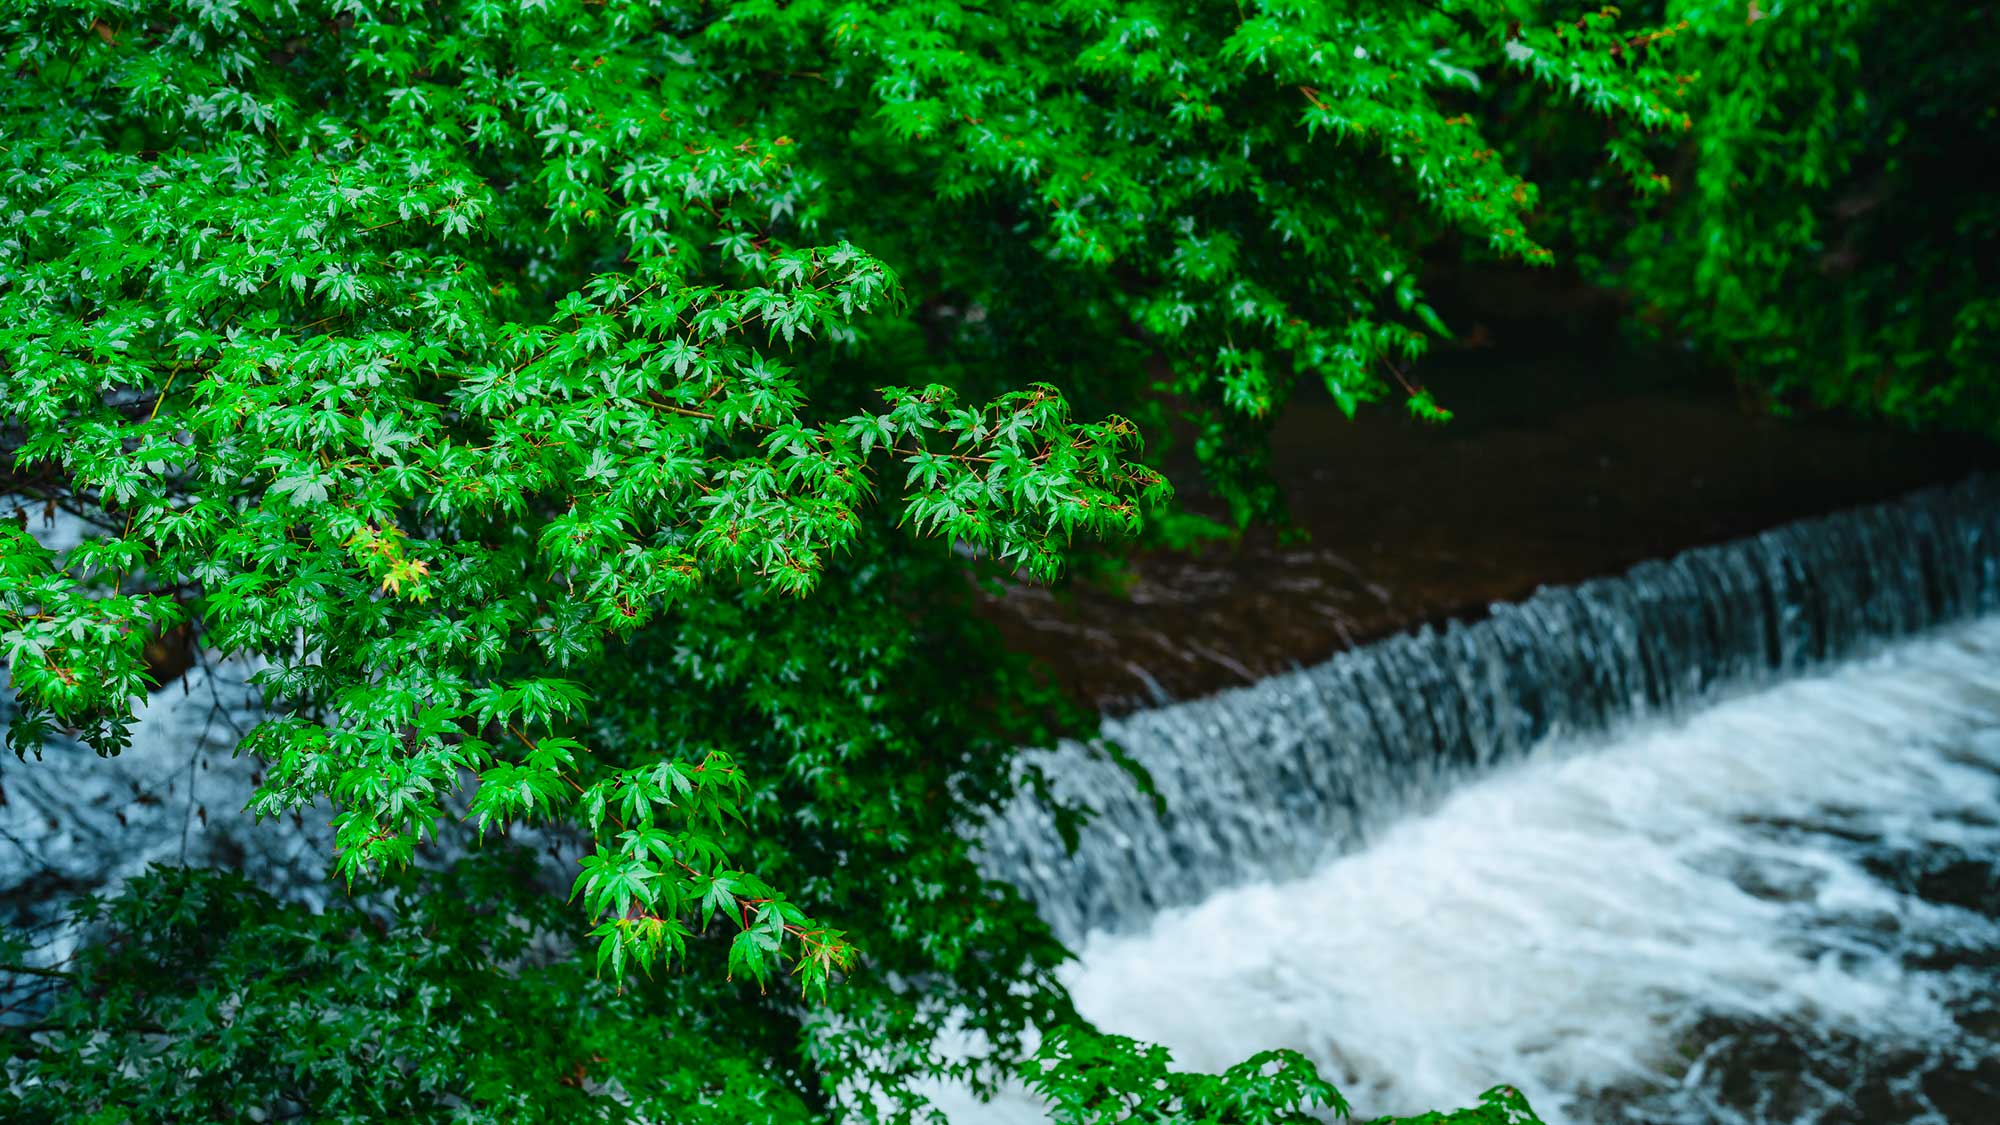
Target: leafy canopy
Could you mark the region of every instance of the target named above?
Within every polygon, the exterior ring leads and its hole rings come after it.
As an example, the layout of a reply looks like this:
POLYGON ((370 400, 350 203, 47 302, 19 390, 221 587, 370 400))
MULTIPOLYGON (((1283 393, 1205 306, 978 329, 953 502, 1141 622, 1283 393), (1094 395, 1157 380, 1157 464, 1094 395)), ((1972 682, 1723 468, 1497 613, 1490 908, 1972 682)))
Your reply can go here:
MULTIPOLYGON (((266 767, 250 812, 333 808, 338 872, 359 891, 420 857, 420 842, 537 829, 565 859, 610 990, 507 927, 561 949, 563 927, 490 869, 432 872, 428 889, 303 915, 230 881, 160 873, 86 913, 101 933, 39 1036, 10 1036, 10 1078, 116 1120, 119 1105, 221 1115, 315 1103, 429 1119, 692 1119, 702 1103, 735 1120, 908 1119, 932 1080, 1027 1080, 1064 1120, 1288 1121, 1344 1103, 1296 1054, 1260 1055, 1218 1079, 1167 1071, 1164 1053, 1081 1026, 1053 972, 1066 954, 1017 895, 973 866, 965 832, 1020 784, 1011 752, 1087 723, 971 614, 967 579, 1040 578, 1170 509, 1159 450, 1178 432, 1241 520, 1276 512, 1260 437, 1297 386, 1316 383, 1347 410, 1398 393, 1418 418, 1446 416, 1405 370, 1444 329, 1417 278, 1436 245, 1540 264, 1553 256, 1533 229, 1542 193, 1501 150, 1509 96, 1560 106, 1623 203, 1669 193, 1654 159, 1688 136, 1690 75, 1666 65, 1676 42, 1740 17, 1720 9, 1654 25, 1534 3, 1125 2, 845 4, 814 0, 201 0, 44 1, 5 9, 0 107, 0 430, 14 492, 90 520, 95 534, 63 552, 0 523, 0 635, 17 698, 7 740, 22 755, 64 736, 116 753, 148 683, 147 640, 186 622, 208 649, 256 661, 269 712, 240 745, 266 767), (211 970, 174 1016, 129 979, 211 970), (323 1011, 342 1014, 267 1063, 243 1068, 244 1051, 323 1011), (949 1029, 988 1047, 963 1058, 935 1046, 949 1029), (522 1020, 563 1027, 555 1041, 516 1041, 522 1020)), ((1466 1120, 1520 1120, 1518 1096, 1498 1088, 1466 1120)))

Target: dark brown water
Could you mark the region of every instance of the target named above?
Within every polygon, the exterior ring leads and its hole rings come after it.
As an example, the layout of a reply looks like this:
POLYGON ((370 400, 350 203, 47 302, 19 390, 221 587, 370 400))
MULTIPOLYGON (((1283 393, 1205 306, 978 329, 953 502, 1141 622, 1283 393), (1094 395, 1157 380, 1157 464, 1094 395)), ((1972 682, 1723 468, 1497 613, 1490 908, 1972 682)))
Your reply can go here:
MULTIPOLYGON (((1425 368, 1422 378, 1457 417, 1445 426, 1421 426, 1383 405, 1347 421, 1327 399, 1310 395, 1290 408, 1274 435, 1278 472, 1308 542, 1288 545, 1266 531, 1190 554, 1152 554, 1135 559, 1121 587, 1017 588, 986 606, 1014 646, 1037 655, 1076 696, 1110 713, 1191 697, 1325 659, 1336 651, 1425 622, 1482 615, 1492 602, 1518 600, 1538 588, 1619 572, 1640 561, 1753 533, 1785 521, 1888 498, 2000 462, 1991 446, 1825 416, 1775 417, 1751 408, 1726 382, 1676 361, 1544 321, 1508 335, 1500 347, 1443 354, 1425 368)), ((1175 478, 1200 503, 1198 473, 1184 466, 1175 478)))

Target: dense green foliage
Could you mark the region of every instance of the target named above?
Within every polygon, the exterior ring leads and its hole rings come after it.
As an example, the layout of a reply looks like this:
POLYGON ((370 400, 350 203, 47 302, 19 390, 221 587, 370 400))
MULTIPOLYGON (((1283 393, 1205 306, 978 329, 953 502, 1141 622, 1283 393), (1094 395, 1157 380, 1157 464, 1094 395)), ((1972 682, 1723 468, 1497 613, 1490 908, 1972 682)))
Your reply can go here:
POLYGON ((1519 147, 1539 153, 1535 174, 1551 191, 1544 227, 1553 243, 1573 252, 1592 278, 1630 294, 1642 329, 1692 341, 1780 410, 1796 405, 1833 406, 1904 421, 2000 433, 2000 208, 1984 170, 2000 156, 2000 26, 1986 9, 1891 0, 1671 1, 1626 9, 1629 16, 1681 29, 1667 56, 1687 78, 1684 103, 1698 127, 1659 163, 1672 188, 1634 209, 1591 189, 1594 147, 1561 116, 1510 90, 1495 108, 1519 147))
MULTIPOLYGON (((1839 177, 1783 160, 1727 171, 1807 87, 1747 94, 1676 68, 1681 38, 1722 68, 1747 52, 1795 79, 1821 49, 1725 30, 1741 11, 1678 12, 1656 25, 1535 4, 905 3, 446 0, 8 4, 0 98, 0 432, 14 491, 90 517, 101 534, 61 554, 0 524, 0 618, 16 702, 7 740, 21 754, 68 736, 113 753, 124 744, 149 637, 186 619, 214 651, 259 659, 270 714, 242 743, 268 766, 251 812, 334 809, 338 871, 362 898, 312 915, 224 879, 161 873, 86 911, 91 939, 34 1035, 10 1031, 8 1080, 37 1099, 113 1122, 316 1112, 338 1120, 893 1120, 924 1111, 927 1082, 1027 1080, 1064 1120, 1286 1121, 1344 1105, 1300 1056, 1275 1052, 1219 1077, 1169 1073, 1162 1052, 1082 1027, 1053 972, 1066 954, 1013 891, 974 869, 963 831, 1019 784, 1011 751, 1088 724, 970 613, 971 579, 1053 578, 1067 560, 1171 510, 1157 440, 1181 431, 1240 519, 1275 513, 1261 435, 1296 387, 1317 382, 1347 409, 1399 393, 1418 417, 1445 416, 1404 370, 1443 329, 1416 282, 1423 256, 1443 244, 1536 264, 1551 259, 1521 160, 1578 168, 1551 189, 1575 204, 1561 237, 1593 242, 1708 339, 1770 346, 1731 267, 1798 242, 1758 236, 1759 207, 1717 205, 1739 175, 1839 177), (444 862, 459 844, 535 829, 571 864, 573 909, 536 884, 533 860, 444 862), (1677 223, 1676 255, 1708 247, 1688 295, 1633 248, 1677 223), (1679 205, 1657 161, 1692 143, 1699 200, 1679 205), (1696 101, 1725 122, 1716 135, 1693 130, 1696 101), (985 1049, 941 1054, 948 1030, 985 1049)), ((1799 144, 1862 147, 1836 104, 1799 144)), ((1527 1120, 1516 1094, 1496 1088, 1463 1121, 1527 1120)), ((1968 304, 1970 349, 1991 317, 1968 304)), ((1809 34, 1858 36, 1860 17, 1809 34)))

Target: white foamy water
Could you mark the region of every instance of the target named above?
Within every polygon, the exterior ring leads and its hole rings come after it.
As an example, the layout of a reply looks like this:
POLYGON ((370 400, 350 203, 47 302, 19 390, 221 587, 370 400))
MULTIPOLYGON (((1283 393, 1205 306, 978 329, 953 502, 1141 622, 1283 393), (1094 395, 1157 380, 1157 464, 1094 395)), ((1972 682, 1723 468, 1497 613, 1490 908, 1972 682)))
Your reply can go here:
MULTIPOLYGON (((1219 1070, 1263 1048, 1292 1047, 1311 1057, 1353 1100, 1356 1119, 1465 1105, 1499 1081, 1521 1085, 1548 1122, 2000 1122, 1999 1040, 2000 923, 2000 620, 1987 618, 1815 676, 1726 700, 1677 723, 1656 722, 1591 742, 1557 742, 1464 786, 1299 880, 1238 886, 1158 916, 1140 932, 1090 934, 1066 977, 1081 1011, 1105 1030, 1168 1044, 1182 1067, 1219 1070)), ((954 1125, 1044 1120, 1030 1097, 1016 1092, 988 1105, 943 1098, 954 1125)))
MULTIPOLYGON (((38 956, 51 964, 67 954, 73 934, 62 921, 73 895, 110 892, 154 864, 213 865, 243 871, 286 896, 320 885, 332 844, 324 812, 313 811, 260 825, 245 811, 261 763, 234 755, 232 747, 258 716, 256 690, 246 682, 249 671, 241 662, 215 662, 210 654, 178 680, 136 707, 132 744, 117 756, 103 757, 74 742, 60 739, 26 761, 0 754, 0 922, 37 935, 38 956)), ((0 732, 6 727, 7 707, 0 702, 0 732)))
MULTIPOLYGON (((261 715, 259 693, 248 681, 258 664, 204 651, 182 677, 135 703, 131 745, 116 756, 101 756, 77 742, 59 738, 25 761, 0 751, 0 921, 38 936, 38 954, 48 963, 61 960, 74 936, 63 921, 68 904, 77 894, 108 893, 154 864, 216 866, 244 871, 281 894, 305 894, 319 885, 332 850, 326 812, 311 811, 261 826, 244 811, 263 767, 254 758, 235 755, 235 745, 261 715)), ((97 533, 89 523, 61 511, 47 515, 30 505, 26 526, 45 547, 66 551, 97 533)), ((14 705, 12 684, 0 668, 0 734, 5 732, 14 705)), ((11 516, 22 500, 0 494, 0 516, 11 516)))

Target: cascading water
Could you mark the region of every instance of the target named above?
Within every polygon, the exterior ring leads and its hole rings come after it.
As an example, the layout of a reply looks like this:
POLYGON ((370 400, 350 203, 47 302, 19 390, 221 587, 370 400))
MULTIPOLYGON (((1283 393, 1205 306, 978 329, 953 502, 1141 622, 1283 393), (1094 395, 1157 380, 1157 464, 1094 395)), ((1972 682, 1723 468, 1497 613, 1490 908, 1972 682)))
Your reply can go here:
POLYGON ((1639 565, 1625 576, 1542 590, 1519 604, 1496 604, 1484 620, 1424 629, 1337 655, 1326 663, 1211 697, 1107 721, 1102 732, 1145 768, 1165 805, 1165 815, 1110 757, 1074 744, 1037 754, 1057 796, 1096 810, 1074 855, 1066 853, 1048 809, 1025 796, 1005 809, 981 839, 988 870, 1020 887, 1064 938, 1144 924, 1158 911, 1247 880, 1298 875, 1365 841, 1373 828, 1436 799, 1467 771, 1518 757, 1544 740, 1601 732, 1639 716, 1677 714, 1717 693, 1801 673, 1891 639, 2000 608, 2000 483, 1980 478, 1955 487, 1921 492, 1896 503, 1795 523, 1753 537, 1639 565))
MULTIPOLYGON (((1168 1043, 1183 1066, 1215 1069, 1273 1045, 1304 1049, 1355 1099, 1358 1117, 1463 1104, 1497 1080, 1522 1084, 1553 1123, 2000 1122, 2000 616, 2000 597, 2000 485, 1980 480, 1642 565, 1623 577, 1544 591, 1478 621, 1396 638, 1242 690, 1106 723, 1106 732, 1150 772, 1170 811, 1164 817, 1115 764, 1071 745, 1042 762, 1067 795, 1100 811, 1068 855, 1043 810, 1024 800, 1004 811, 982 838, 988 868, 1021 886, 1082 955, 1068 976, 1082 1012, 1108 1030, 1168 1043), (1957 622, 1939 635, 1889 646, 1890 640, 1957 622)), ((988 1106, 950 1105, 956 1123, 1038 1120, 1032 1101, 1016 1096, 988 1106)))

